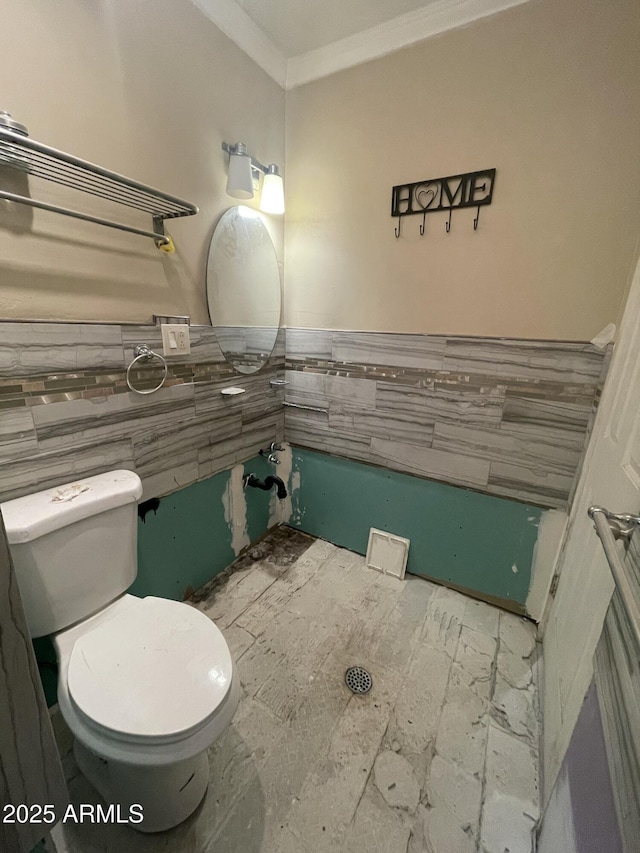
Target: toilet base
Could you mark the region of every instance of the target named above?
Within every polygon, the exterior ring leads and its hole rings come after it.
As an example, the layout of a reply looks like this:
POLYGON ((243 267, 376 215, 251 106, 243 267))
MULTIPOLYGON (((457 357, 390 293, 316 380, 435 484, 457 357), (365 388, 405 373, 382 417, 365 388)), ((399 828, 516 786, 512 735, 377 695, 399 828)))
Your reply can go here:
POLYGON ((74 743, 74 753, 78 767, 108 804, 121 804, 121 815, 130 815, 129 809, 134 804, 142 806, 143 821, 135 824, 139 809, 131 813, 133 818, 129 823, 132 828, 144 833, 160 832, 175 827, 189 817, 201 802, 207 790, 209 777, 209 765, 206 751, 192 758, 168 765, 143 767, 105 759, 91 752, 76 739, 74 743))

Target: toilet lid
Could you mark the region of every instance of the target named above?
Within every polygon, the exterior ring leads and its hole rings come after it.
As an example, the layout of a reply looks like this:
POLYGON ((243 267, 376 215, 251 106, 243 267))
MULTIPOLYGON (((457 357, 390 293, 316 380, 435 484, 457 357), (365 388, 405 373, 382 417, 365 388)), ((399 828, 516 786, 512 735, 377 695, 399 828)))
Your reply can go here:
POLYGON ((164 737, 180 734, 200 725, 209 718, 228 693, 232 676, 232 658, 222 633, 206 615, 186 604, 148 596, 79 638, 72 649, 68 671, 68 686, 71 697, 81 712, 92 721, 117 733, 139 738, 164 737))

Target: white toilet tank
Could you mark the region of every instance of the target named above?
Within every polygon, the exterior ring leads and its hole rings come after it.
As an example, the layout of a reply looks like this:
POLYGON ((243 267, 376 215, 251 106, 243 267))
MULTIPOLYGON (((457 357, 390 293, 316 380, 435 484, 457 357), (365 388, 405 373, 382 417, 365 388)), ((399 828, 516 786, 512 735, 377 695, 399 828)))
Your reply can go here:
POLYGON ((118 470, 87 478, 3 503, 1 507, 11 554, 31 636, 38 637, 59 631, 101 609, 128 589, 137 575, 137 502, 143 491, 138 474, 125 470, 118 470))

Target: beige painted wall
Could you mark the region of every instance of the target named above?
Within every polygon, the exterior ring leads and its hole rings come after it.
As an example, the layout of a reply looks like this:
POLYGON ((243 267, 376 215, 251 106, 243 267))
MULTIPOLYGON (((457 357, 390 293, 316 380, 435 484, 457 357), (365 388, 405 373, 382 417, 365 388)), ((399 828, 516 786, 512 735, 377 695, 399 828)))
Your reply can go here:
POLYGON ((286 325, 347 329, 588 340, 610 321, 616 321, 632 267, 640 228, 640 5, 634 0, 533 0, 523 6, 289 92, 287 103, 287 212, 285 308, 286 325), (445 213, 428 215, 426 236, 418 237, 419 216, 403 220, 401 239, 395 240, 390 210, 392 185, 493 167, 497 168, 493 205, 482 210, 479 231, 473 232, 474 209, 454 214, 451 234, 445 234, 445 213))
MULTIPOLYGON (((29 128, 31 137, 193 202, 200 207, 199 215, 167 223, 179 251, 170 257, 157 251, 151 240, 0 202, 0 319, 37 318, 150 322, 153 313, 191 314, 193 322, 208 323, 204 282, 207 245, 216 221, 235 201, 225 195, 226 161, 220 142, 242 140, 261 161, 284 163, 284 92, 188 0, 58 0, 55 4, 38 0, 3 0, 0 64, 1 106, 29 128)), ((86 197, 79 199, 52 184, 30 179, 31 195, 106 215, 104 204, 86 197)), ((115 214, 143 228, 151 228, 151 219, 121 208, 115 214)), ((268 224, 281 257, 283 253, 283 223, 274 217, 268 224)), ((0 178, 23 193, 21 179, 5 168, 0 178)))
MULTIPOLYGON (((640 229, 640 13, 636 0, 533 0, 524 6, 287 93, 287 167, 286 320, 288 325, 438 333, 588 339, 608 322, 617 320, 640 229), (473 210, 455 213, 451 234, 445 234, 443 213, 428 216, 426 237, 418 237, 419 217, 404 220, 402 238, 395 241, 389 209, 392 184, 494 166, 498 168, 494 204, 482 211, 479 232, 472 232, 473 210)), ((219 215, 234 202, 225 195, 226 166, 220 141, 243 139, 262 161, 284 163, 285 93, 188 0, 60 0, 55 4, 29 0, 5 0, 0 68, 3 95, 1 105, 29 127, 33 137, 193 201, 201 207, 200 215, 168 223, 179 253, 166 257, 145 239, 0 202, 0 318, 150 321, 152 313, 189 313, 195 322, 207 322, 204 281, 207 243, 219 215)), ((32 195, 60 203, 79 204, 59 187, 30 180, 32 195)), ((266 217, 282 260, 283 220, 266 217)), ((20 193, 24 188, 13 172, 0 176, 20 193)), ((146 228, 147 220, 124 210, 117 213, 146 228)), ((83 199, 86 209, 105 214, 100 202, 83 199)))

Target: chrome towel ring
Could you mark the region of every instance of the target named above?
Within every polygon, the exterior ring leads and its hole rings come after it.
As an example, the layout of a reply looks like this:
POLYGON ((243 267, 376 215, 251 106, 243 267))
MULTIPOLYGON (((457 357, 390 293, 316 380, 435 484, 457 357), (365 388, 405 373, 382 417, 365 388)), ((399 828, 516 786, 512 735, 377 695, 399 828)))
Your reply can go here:
POLYGON ((168 374, 167 362, 163 356, 151 350, 149 346, 145 344, 140 344, 135 347, 134 352, 134 357, 127 369, 126 374, 126 381, 130 390, 141 395, 147 395, 156 392, 163 386, 168 374), (163 362, 164 374, 160 382, 156 387, 145 390, 139 390, 132 385, 130 379, 130 372, 133 366, 139 361, 147 362, 154 358, 156 358, 163 362))

